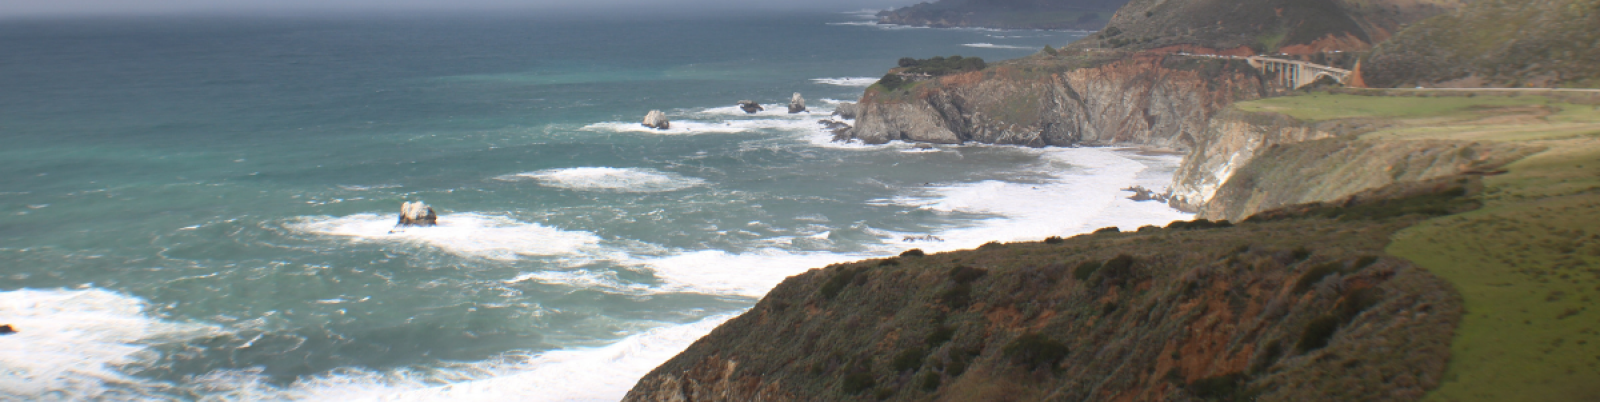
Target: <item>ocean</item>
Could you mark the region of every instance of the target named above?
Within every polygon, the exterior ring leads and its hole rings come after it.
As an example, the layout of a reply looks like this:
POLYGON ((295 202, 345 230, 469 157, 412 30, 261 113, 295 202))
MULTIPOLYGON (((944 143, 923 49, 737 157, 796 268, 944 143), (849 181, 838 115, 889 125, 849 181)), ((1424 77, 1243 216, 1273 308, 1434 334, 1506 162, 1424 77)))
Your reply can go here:
POLYGON ((1123 186, 1165 187, 1178 157, 1113 148, 1034 148, 970 145, 921 150, 900 142, 879 146, 832 143, 820 123, 839 102, 851 102, 899 58, 962 55, 1002 61, 1068 43, 1085 32, 876 27, 867 13, 578 20, 532 15, 394 15, 379 17, 150 17, 6 20, 0 27, 0 292, 0 322, 20 331, 0 339, 0 400, 618 400, 638 378, 719 324, 750 307, 783 278, 837 262, 894 255, 911 248, 939 251, 1187 219, 1164 205, 1129 201, 1123 186), (423 200, 439 212, 438 228, 395 228, 399 205, 423 200), (638 123, 653 108, 672 119, 670 131, 647 130, 638 123), (783 106, 795 91, 806 97, 809 112, 789 115, 783 106), (761 102, 768 110, 751 115, 734 108, 741 98, 761 102))

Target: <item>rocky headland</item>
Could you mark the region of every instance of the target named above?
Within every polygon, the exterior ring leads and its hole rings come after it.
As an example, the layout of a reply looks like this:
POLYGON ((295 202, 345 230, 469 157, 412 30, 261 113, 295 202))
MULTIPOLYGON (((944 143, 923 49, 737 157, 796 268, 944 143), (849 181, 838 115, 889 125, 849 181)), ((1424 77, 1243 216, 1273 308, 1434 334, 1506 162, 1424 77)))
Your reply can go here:
POLYGON ((1553 45, 1543 54, 1472 47, 1446 23, 1491 20, 1497 11, 1566 28, 1528 29, 1535 38, 1591 38, 1600 25, 1577 23, 1597 15, 1592 0, 1486 0, 1465 5, 1450 0, 1308 1, 1133 0, 1121 9, 1106 30, 1073 45, 973 70, 916 75, 895 69, 854 104, 855 127, 835 127, 837 137, 864 142, 987 143, 1035 146, 1132 145, 1175 150, 1186 154, 1167 191, 1138 193, 1197 213, 1197 220, 1158 227, 1110 228, 1085 235, 927 255, 917 253, 819 268, 787 279, 748 312, 723 325, 641 380, 627 397, 631 401, 752 400, 1232 401, 1237 400, 1595 400, 1600 397, 1600 338, 1588 309, 1600 290, 1600 130, 1600 91, 1557 91, 1292 88, 1232 54, 1289 53, 1286 57, 1354 68, 1349 86, 1457 82, 1515 88, 1543 76, 1562 86, 1593 86, 1599 75, 1577 66, 1597 52, 1553 45), (1453 70, 1406 70, 1451 57, 1480 60, 1453 70), (1242 21, 1212 18, 1233 11, 1242 21))

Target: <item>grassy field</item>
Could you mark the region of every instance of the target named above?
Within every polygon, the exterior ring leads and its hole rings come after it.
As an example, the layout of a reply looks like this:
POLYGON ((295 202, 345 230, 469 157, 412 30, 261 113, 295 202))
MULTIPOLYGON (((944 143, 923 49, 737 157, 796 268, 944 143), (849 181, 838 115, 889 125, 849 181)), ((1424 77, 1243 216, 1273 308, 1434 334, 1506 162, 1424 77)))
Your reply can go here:
POLYGON ((1486 177, 1480 210, 1433 219, 1396 233, 1386 252, 1412 260, 1453 284, 1465 298, 1466 314, 1452 344, 1452 359, 1442 386, 1428 395, 1430 401, 1600 401, 1600 295, 1600 109, 1593 104, 1565 102, 1534 96, 1483 96, 1387 97, 1324 93, 1247 102, 1236 105, 1243 110, 1276 112, 1312 122, 1348 118, 1379 118, 1389 121, 1390 126, 1361 136, 1363 140, 1394 141, 1427 139, 1510 143, 1538 146, 1545 150, 1504 167, 1504 173, 1486 177))

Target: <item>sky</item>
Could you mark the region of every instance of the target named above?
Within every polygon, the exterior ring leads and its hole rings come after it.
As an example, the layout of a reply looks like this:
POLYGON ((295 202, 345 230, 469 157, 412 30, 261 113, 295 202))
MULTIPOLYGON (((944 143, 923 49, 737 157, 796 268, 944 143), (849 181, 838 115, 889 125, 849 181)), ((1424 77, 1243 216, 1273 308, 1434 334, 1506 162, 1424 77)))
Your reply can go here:
POLYGON ((396 13, 424 11, 454 11, 589 12, 658 14, 662 12, 679 11, 687 13, 785 11, 841 11, 898 7, 915 3, 922 0, 0 0, 0 18, 9 17, 93 15, 148 15, 214 13, 246 14, 263 13, 396 13))

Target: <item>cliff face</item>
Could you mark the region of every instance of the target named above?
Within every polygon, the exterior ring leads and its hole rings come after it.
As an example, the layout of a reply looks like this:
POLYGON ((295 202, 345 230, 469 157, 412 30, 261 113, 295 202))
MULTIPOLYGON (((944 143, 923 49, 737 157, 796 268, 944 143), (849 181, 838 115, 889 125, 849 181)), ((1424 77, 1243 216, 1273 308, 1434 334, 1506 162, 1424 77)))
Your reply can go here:
MULTIPOLYGON (((788 401, 947 400, 951 401, 1338 400, 1415 400, 1441 380, 1453 327, 1460 317, 1460 302, 1448 285, 1403 260, 1380 256, 1390 233, 1422 218, 1414 214, 1376 220, 1291 216, 1299 212, 1285 212, 1276 220, 1219 228, 1162 229, 1080 236, 1060 242, 993 244, 974 250, 838 264, 787 279, 747 313, 723 325, 638 382, 625 401, 788 401)), ((1427 190, 1419 198, 1432 209, 1468 209, 1457 187, 1440 193, 1427 190)), ((1337 217, 1341 208, 1324 206, 1314 215, 1337 217)))
POLYGON ((1143 54, 1080 51, 1045 54, 993 66, 983 71, 935 78, 908 88, 889 92, 879 87, 869 88, 859 104, 860 109, 853 136, 871 145, 896 140, 941 143, 975 142, 1037 146, 1135 144, 1187 150, 1206 127, 1208 118, 1234 101, 1259 98, 1271 91, 1256 71, 1240 61, 1143 54))

